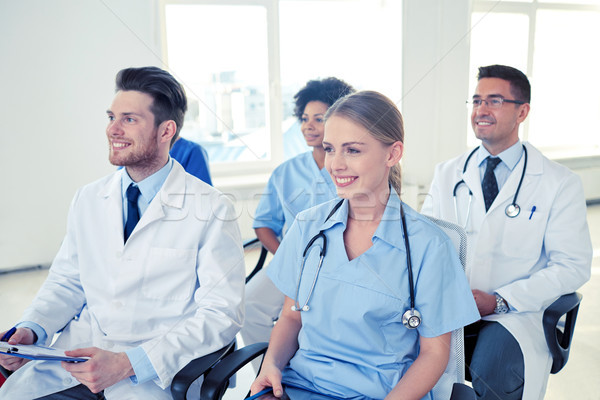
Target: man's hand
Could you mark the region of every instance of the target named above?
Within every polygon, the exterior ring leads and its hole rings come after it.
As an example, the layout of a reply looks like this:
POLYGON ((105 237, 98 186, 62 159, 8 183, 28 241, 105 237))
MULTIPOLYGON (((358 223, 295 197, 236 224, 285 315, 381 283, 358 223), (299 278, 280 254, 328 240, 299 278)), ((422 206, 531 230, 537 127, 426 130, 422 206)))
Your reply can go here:
POLYGON ((74 357, 91 357, 88 361, 77 363, 62 362, 62 367, 81 383, 89 388, 93 393, 97 393, 114 384, 135 374, 128 357, 125 352, 116 353, 100 349, 95 347, 88 348, 78 349, 64 352, 66 355, 74 357))
POLYGON ((492 314, 496 306, 496 299, 495 295, 486 293, 477 289, 473 289, 472 293, 481 317, 492 314))
MULTIPOLYGON (((23 344, 28 345, 32 344, 36 341, 36 336, 32 330, 28 328, 17 328, 14 334, 8 339, 8 344, 13 345, 23 344)), ((15 371, 26 363, 30 361, 30 360, 18 357, 11 356, 3 354, 0 354, 0 365, 6 369, 10 371, 15 371)), ((4 335, 7 331, 0 333, 0 337, 4 335)))

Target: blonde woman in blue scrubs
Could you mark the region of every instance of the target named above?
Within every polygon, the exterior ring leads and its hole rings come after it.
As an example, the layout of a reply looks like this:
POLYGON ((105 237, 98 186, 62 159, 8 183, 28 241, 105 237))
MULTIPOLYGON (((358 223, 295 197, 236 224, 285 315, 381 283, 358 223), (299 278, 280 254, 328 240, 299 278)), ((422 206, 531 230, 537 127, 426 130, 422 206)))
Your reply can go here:
POLYGON ((448 363, 451 331, 478 320, 479 315, 457 255, 451 242, 434 224, 400 201, 400 162, 402 156, 404 135, 402 116, 392 101, 377 92, 359 92, 339 100, 327 111, 324 136, 325 164, 336 186, 338 198, 300 213, 284 238, 268 269, 268 275, 285 295, 283 310, 274 328, 260 373, 251 388, 252 394, 271 386, 275 396, 281 397, 284 387, 295 388, 339 398, 432 399, 431 391, 448 363), (407 250, 402 227, 401 210, 403 210, 410 245, 415 295, 415 309, 422 314, 422 323, 415 329, 408 329, 402 322, 403 315, 410 305, 407 250), (303 269, 303 254, 308 244, 321 231, 328 242, 320 269, 319 261, 323 238, 318 238, 306 252, 306 262, 303 269))
MULTIPOLYGON (((274 170, 263 193, 256 211, 253 227, 259 240, 274 255, 280 243, 280 239, 293 222, 297 214, 306 209, 336 197, 336 188, 324 166, 325 152, 322 145, 324 130, 324 117, 327 110, 337 99, 355 91, 352 87, 340 79, 331 77, 319 80, 311 80, 294 96, 295 102, 294 113, 301 123, 301 130, 306 142, 313 150, 301 154, 283 163, 274 170)), ((253 277, 246 288, 246 318, 241 333, 245 345, 268 341, 274 322, 279 316, 283 302, 283 296, 272 284, 263 270, 253 277)))

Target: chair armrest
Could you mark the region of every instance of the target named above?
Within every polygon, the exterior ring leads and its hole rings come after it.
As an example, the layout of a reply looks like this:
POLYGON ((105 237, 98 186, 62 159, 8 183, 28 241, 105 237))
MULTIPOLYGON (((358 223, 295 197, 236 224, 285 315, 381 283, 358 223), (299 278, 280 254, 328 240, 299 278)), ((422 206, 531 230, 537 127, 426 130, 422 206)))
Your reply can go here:
POLYGON ((269 344, 262 342, 249 345, 237 350, 223 358, 205 377, 201 390, 201 399, 206 400, 219 400, 227 386, 229 379, 241 368, 257 357, 265 353, 269 344))
POLYGON ((257 263, 254 268, 251 272, 246 278, 245 283, 248 283, 251 278, 263 268, 266 258, 268 254, 268 250, 264 247, 261 248, 261 253, 257 262, 257 263))
POLYGON ((245 282, 248 283, 251 278, 262 269, 266 260, 268 254, 268 250, 262 245, 258 238, 254 238, 243 243, 244 250, 255 245, 260 244, 261 246, 261 252, 257 262, 254 268, 246 278, 245 282))
POLYGON ((554 374, 560 371, 567 362, 569 356, 570 346, 573 334, 579 306, 583 296, 579 293, 575 292, 560 297, 545 310, 543 316, 543 326, 547 344, 553 359, 551 373, 554 374), (564 332, 560 331, 557 326, 560 319, 566 313, 566 318, 564 332))
POLYGON ((452 392, 451 395, 450 400, 476 400, 476 396, 474 390, 470 387, 464 384, 458 382, 453 384, 452 392))
POLYGON ((253 245, 258 243, 259 241, 259 239, 258 238, 254 238, 249 240, 248 240, 243 243, 243 248, 245 249, 252 246, 253 245))
POLYGON ((171 392, 174 400, 185 400, 188 389, 193 382, 208 371, 220 360, 225 356, 233 351, 235 347, 235 340, 223 348, 209 354, 193 360, 189 363, 176 374, 171 384, 171 392))

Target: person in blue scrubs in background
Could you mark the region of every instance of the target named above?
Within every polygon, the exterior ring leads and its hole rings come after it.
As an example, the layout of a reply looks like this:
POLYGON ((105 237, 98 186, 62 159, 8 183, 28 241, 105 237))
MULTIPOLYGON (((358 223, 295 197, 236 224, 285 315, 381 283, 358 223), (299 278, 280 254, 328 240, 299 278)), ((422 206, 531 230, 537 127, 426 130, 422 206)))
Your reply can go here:
MULTIPOLYGON (((355 91, 352 87, 340 79, 330 77, 320 80, 311 80, 294 96, 295 102, 294 112, 301 123, 301 130, 308 146, 313 147, 312 151, 303 153, 283 163, 274 170, 263 193, 256 211, 253 226, 258 238, 266 249, 275 254, 280 243, 280 238, 291 225, 298 213, 306 209, 336 197, 335 187, 324 165, 325 153, 322 146, 324 131, 323 119, 328 108, 338 99, 355 91)), ((246 319, 241 334, 245 345, 268 341, 273 324, 279 315, 283 301, 283 296, 272 284, 262 270, 248 284, 246 294, 246 319)))
POLYGON ((169 152, 170 156, 179 162, 184 167, 185 171, 212 186, 212 183, 210 174, 208 154, 202 146, 195 142, 187 140, 180 136, 179 136, 169 152))
POLYGON ((376 92, 358 92, 336 102, 327 112, 324 137, 325 165, 335 183, 339 197, 300 213, 284 238, 267 271, 274 284, 286 295, 281 315, 273 330, 260 373, 250 389, 253 394, 271 386, 276 397, 283 395, 282 385, 339 398, 373 398, 432 399, 431 391, 445 369, 449 359, 451 331, 478 320, 479 315, 458 257, 450 240, 435 224, 400 201, 400 160, 403 154, 404 135, 402 117, 396 106, 386 97, 376 92), (422 322, 415 330, 403 325, 403 315, 410 306, 407 248, 403 233, 404 222, 407 231, 414 278, 415 308, 422 314, 422 322), (321 232, 327 239, 318 238, 309 248, 310 240, 321 232), (320 253, 326 239, 326 252, 320 266, 320 253))

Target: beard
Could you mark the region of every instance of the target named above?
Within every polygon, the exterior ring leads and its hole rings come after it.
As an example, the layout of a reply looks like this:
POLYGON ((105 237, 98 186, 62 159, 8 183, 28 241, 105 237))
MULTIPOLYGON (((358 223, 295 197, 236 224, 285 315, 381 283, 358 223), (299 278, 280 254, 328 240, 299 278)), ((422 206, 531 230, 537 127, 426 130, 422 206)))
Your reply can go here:
POLYGON ((125 149, 117 151, 115 152, 110 146, 109 153, 109 162, 115 166, 139 168, 151 167, 160 161, 159 150, 158 144, 153 141, 149 141, 142 144, 136 143, 125 149))

